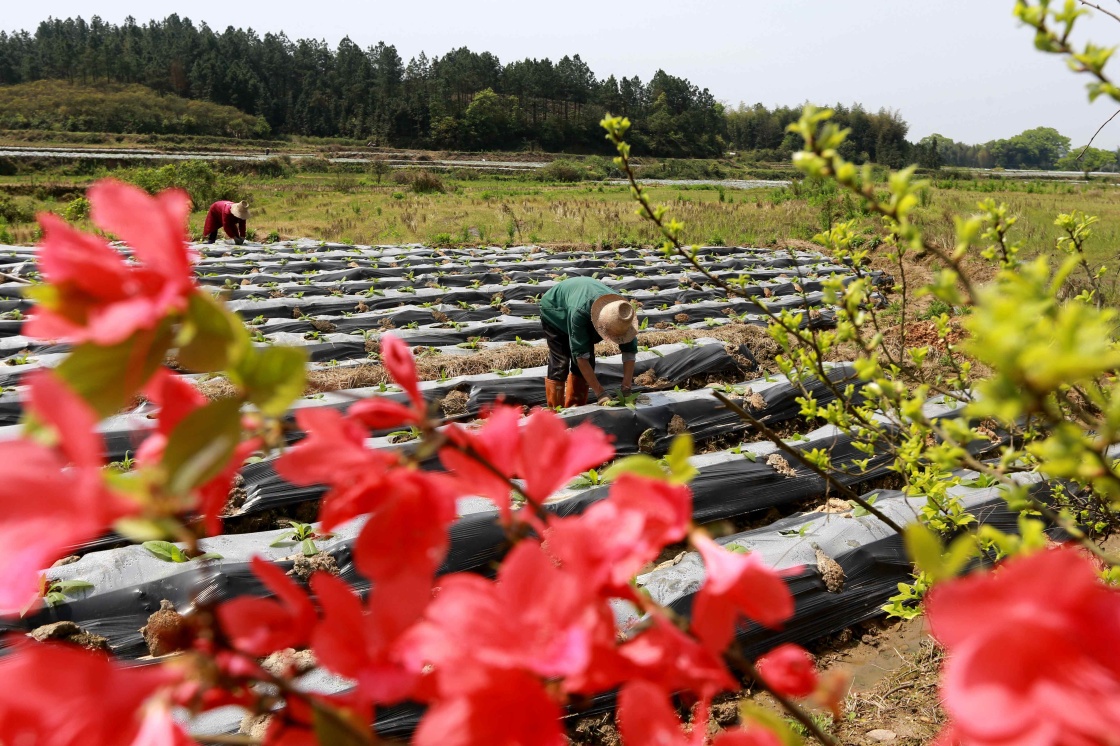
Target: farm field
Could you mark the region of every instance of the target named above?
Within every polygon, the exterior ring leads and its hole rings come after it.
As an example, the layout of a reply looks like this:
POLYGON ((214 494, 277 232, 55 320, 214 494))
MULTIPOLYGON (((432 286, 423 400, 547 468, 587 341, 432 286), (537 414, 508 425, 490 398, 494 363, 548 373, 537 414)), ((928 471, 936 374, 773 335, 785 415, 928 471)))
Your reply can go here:
MULTIPOLYGON (((557 183, 521 176, 458 171, 433 175, 432 191, 414 191, 415 171, 379 176, 367 172, 293 173, 280 178, 256 177, 232 181, 233 193, 248 198, 252 205, 251 236, 259 241, 305 238, 350 244, 421 244, 448 247, 536 244, 551 248, 593 248, 654 245, 660 241, 654 229, 635 214, 628 186, 606 182, 557 183)), ((784 247, 790 239, 806 241, 836 222, 853 219, 871 242, 879 233, 879 220, 865 213, 854 199, 800 180, 789 186, 743 189, 694 182, 674 185, 652 184, 647 189, 654 204, 663 204, 686 225, 686 239, 697 244, 784 247)), ((1120 192, 1109 182, 958 180, 931 175, 931 186, 924 192, 915 219, 937 243, 951 246, 955 238, 954 215, 971 215, 982 198, 1006 202, 1017 221, 1011 236, 1023 241, 1027 253, 1052 252, 1061 231, 1053 225, 1056 215, 1078 209, 1101 218, 1085 248, 1090 262, 1116 268, 1120 233, 1120 192)), ((68 213, 67 208, 100 173, 81 178, 49 172, 0 177, 0 240, 14 244, 32 244, 38 235, 33 214, 46 210, 81 219, 82 212, 68 213)), ((190 224, 199 238, 205 210, 193 213, 190 224)), ((128 169, 107 174, 129 179, 128 169)))
MULTIPOLYGON (((715 527, 723 542, 756 551, 767 563, 796 572, 789 580, 798 611, 780 633, 752 625, 738 630, 747 650, 757 653, 789 639, 810 645, 881 617, 880 608, 910 574, 900 537, 875 518, 828 494, 822 479, 797 467, 712 396, 713 387, 783 432, 793 449, 827 449, 838 464, 860 455, 835 429, 815 427, 800 417, 800 388, 776 373, 762 310, 801 310, 806 324, 828 326, 833 316, 822 304, 821 279, 850 272, 814 252, 712 246, 701 250, 704 265, 723 276, 746 277, 749 298, 729 301, 699 284, 700 277, 652 250, 631 248, 548 252, 532 246, 457 248, 347 245, 303 239, 270 244, 199 246, 198 277, 249 324, 256 344, 303 346, 311 361, 308 389, 292 410, 327 407, 340 410, 374 394, 405 401, 378 361, 380 335, 390 331, 408 343, 417 357, 424 398, 446 420, 471 424, 486 406, 501 400, 528 408, 543 405, 545 349, 535 301, 564 276, 594 275, 640 304, 643 321, 634 400, 564 410, 565 425, 592 422, 612 436, 619 457, 639 453, 664 456, 675 435, 690 433, 696 446, 693 521, 715 527)), ((175 563, 109 535, 73 550, 75 560, 49 571, 50 581, 88 583, 60 602, 4 622, 4 629, 31 630, 60 621, 73 621, 123 659, 166 653, 139 630, 166 604, 188 613, 196 599, 217 600, 265 592, 248 567, 252 555, 265 556, 298 576, 315 568, 334 571, 359 589, 369 589, 350 558, 361 519, 309 544, 290 537, 292 523, 313 521, 323 489, 290 485, 276 473, 270 455, 244 467, 225 507, 226 533, 199 544, 214 560, 175 563)), ((0 284, 0 437, 14 437, 22 407, 21 379, 30 371, 58 363, 66 348, 22 338, 19 330, 29 307, 17 283, 0 284)), ((491 502, 478 498, 460 499, 444 571, 488 572, 506 545, 491 502)), ((641 572, 638 583, 656 600, 686 615, 703 575, 702 565, 681 545, 641 572)), ((914 520, 923 501, 894 491, 884 456, 842 476, 846 484, 877 499, 876 506, 901 524, 914 520)), ((125 464, 141 435, 153 426, 150 404, 143 403, 102 423, 108 456, 125 464)), ((607 495, 598 470, 586 473, 555 496, 547 508, 559 516, 579 514, 607 495)), ((1015 523, 997 489, 959 487, 964 504, 992 525, 1007 528, 1015 523)), ((822 404, 855 379, 852 367, 838 359, 825 380, 804 382, 822 404)), ((32 248, 0 247, 0 272, 24 278, 35 271, 32 248)), ((377 725, 387 735, 405 735, 416 725, 418 710, 405 705, 384 711, 377 725)), ((598 369, 607 388, 617 387, 622 371, 617 349, 602 344, 598 369)), ((239 717, 223 711, 195 723, 195 732, 225 733, 237 730, 239 717)), ((374 432, 370 447, 411 451, 412 432, 374 432)), ((210 398, 221 398, 230 385, 219 377, 191 377, 210 398)), ((306 674, 308 686, 335 692, 346 683, 313 669, 306 674)), ((634 609, 623 604, 614 609, 621 630, 638 623, 634 609)), ((572 717, 592 719, 610 705, 596 700, 572 717)), ((953 407, 933 405, 931 416, 953 416, 953 407)), ((417 454, 424 469, 439 469, 439 461, 417 454)), ((289 441, 302 437, 289 414, 289 441)))

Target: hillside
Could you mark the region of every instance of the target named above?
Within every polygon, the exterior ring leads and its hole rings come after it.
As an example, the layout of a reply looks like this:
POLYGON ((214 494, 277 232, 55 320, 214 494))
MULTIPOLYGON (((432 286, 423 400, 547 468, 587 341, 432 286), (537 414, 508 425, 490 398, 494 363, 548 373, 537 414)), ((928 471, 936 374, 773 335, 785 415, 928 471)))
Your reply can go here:
POLYGON ((111 84, 79 85, 57 80, 40 80, 16 85, 0 86, 0 129, 38 129, 42 130, 152 134, 206 135, 230 137, 260 137, 269 134, 269 126, 263 119, 244 113, 233 107, 158 93, 144 86, 111 84))

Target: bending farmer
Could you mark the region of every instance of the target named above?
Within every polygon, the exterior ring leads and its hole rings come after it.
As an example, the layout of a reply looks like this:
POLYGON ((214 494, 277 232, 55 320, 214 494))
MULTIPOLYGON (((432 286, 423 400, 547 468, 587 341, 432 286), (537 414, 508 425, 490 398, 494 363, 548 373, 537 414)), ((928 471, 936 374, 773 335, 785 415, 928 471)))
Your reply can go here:
POLYGON ((637 349, 638 317, 633 305, 599 281, 588 277, 576 277, 561 281, 546 292, 540 302, 540 315, 549 350, 548 368, 546 382, 546 400, 549 407, 582 405, 587 403, 589 388, 594 391, 599 403, 603 404, 610 400, 597 378, 594 369, 594 345, 603 338, 619 344, 623 358, 622 393, 630 393, 637 349))
POLYGON ((236 203, 226 200, 216 201, 211 205, 206 217, 203 232, 207 242, 212 244, 216 241, 219 228, 224 229, 225 233, 239 246, 244 242, 246 235, 246 227, 249 216, 248 202, 244 201, 236 203))

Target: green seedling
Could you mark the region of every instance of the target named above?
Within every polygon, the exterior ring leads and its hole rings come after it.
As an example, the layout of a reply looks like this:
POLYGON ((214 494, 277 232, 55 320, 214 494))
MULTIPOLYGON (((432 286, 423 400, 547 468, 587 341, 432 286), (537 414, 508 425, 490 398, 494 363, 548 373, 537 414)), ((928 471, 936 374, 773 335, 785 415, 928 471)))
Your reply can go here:
POLYGON ((165 541, 154 540, 143 542, 142 547, 158 559, 168 562, 179 563, 184 563, 196 560, 222 559, 221 555, 211 552, 204 553, 194 557, 189 556, 175 544, 165 541))
POLYGON ((47 605, 52 607, 70 600, 67 596, 73 592, 79 590, 91 589, 95 586, 87 581, 77 580, 61 580, 49 582, 43 597, 44 601, 47 605))
POLYGON ((275 547, 284 544, 299 544, 303 555, 309 557, 316 555, 321 551, 315 543, 316 539, 324 539, 331 538, 334 534, 316 532, 313 525, 296 521, 288 520, 291 529, 285 531, 269 545, 275 547))
POLYGON ((574 479, 568 486, 573 489, 581 489, 600 485, 604 483, 604 475, 595 469, 590 469, 574 479))

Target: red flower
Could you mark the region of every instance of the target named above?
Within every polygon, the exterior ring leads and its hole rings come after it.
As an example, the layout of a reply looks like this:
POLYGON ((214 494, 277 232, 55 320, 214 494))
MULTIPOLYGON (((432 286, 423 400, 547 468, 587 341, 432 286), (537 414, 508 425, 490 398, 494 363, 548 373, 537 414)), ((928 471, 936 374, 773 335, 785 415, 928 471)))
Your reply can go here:
POLYGON ((404 425, 419 425, 423 419, 422 415, 412 408, 383 397, 376 396, 356 403, 347 410, 347 416, 351 419, 361 423, 370 430, 381 430, 404 425))
POLYGON ((87 190, 96 226, 127 241, 141 265, 131 265, 101 238, 76 231, 58 217, 45 212, 38 217, 44 233, 39 253, 39 266, 52 291, 40 295, 40 304, 23 329, 25 335, 45 339, 63 339, 107 345, 119 343, 137 331, 155 328, 167 314, 183 311, 195 287, 185 233, 189 199, 185 193, 173 189, 153 198, 139 188, 112 180, 99 181, 87 190))
POLYGON ((625 685, 619 694, 617 715, 622 742, 626 746, 701 746, 706 738, 708 714, 707 702, 702 702, 693 720, 693 729, 688 737, 682 732, 681 722, 674 709, 670 706, 667 693, 659 687, 644 681, 635 681, 625 685))
POLYGON ((255 556, 252 560, 253 572, 277 598, 240 597, 224 603, 218 608, 217 614, 223 630, 235 648, 254 656, 260 657, 285 648, 303 645, 309 638, 317 618, 314 607, 304 590, 286 576, 279 566, 255 556))
POLYGON ((407 344, 399 338, 391 334, 382 334, 379 339, 380 343, 380 352, 383 365, 388 371, 395 382, 407 392, 416 410, 421 413, 426 412, 426 404, 419 390, 416 365, 410 349, 407 344))
POLYGON ((560 725, 561 709, 550 698, 538 680, 529 674, 517 670, 485 669, 477 671, 478 677, 470 687, 460 689, 455 694, 432 705, 421 720, 413 741, 416 746, 565 746, 568 742, 560 725))
POLYGON ((468 446, 487 461, 493 469, 484 466, 454 447, 445 447, 440 454, 444 465, 458 475, 465 491, 492 499, 500 508, 504 522, 509 520, 509 479, 521 477, 524 481, 523 493, 535 503, 540 504, 582 472, 599 465, 613 457, 614 451, 603 431, 587 422, 569 430, 562 419, 548 409, 536 409, 523 423, 519 423, 517 408, 497 406, 481 428, 474 432, 455 427, 448 428, 448 439, 462 448, 468 446), (494 474, 495 468, 501 476, 494 474))
POLYGON ((598 645, 593 650, 593 660, 582 677, 569 677, 564 684, 567 691, 589 694, 610 689, 630 681, 641 680, 654 684, 663 691, 688 691, 703 699, 709 699, 721 692, 738 688, 737 683, 727 670, 722 660, 664 618, 654 615, 649 627, 619 647, 598 645))
POLYGON ((547 678, 581 674, 588 665, 593 644, 608 644, 614 637, 614 624, 607 605, 599 602, 580 577, 555 566, 536 543, 526 540, 515 546, 502 565, 495 583, 473 574, 461 573, 443 577, 435 601, 427 608, 426 621, 410 639, 410 656, 415 668, 434 663, 443 695, 453 694, 457 686, 477 674, 479 667, 519 669, 547 678))
POLYGON ((0 564, 0 614, 21 611, 39 594, 39 573, 73 546, 100 536, 118 519, 139 512, 139 505, 107 489, 103 480, 103 442, 95 430, 97 418, 90 408, 52 373, 39 372, 25 378, 29 386, 27 408, 37 423, 47 426, 56 446, 48 447, 38 438, 0 442, 0 564))
POLYGON ((948 650, 942 676, 942 701, 953 724, 945 742, 1000 746, 1113 743, 1120 725, 1120 592, 1099 582, 1093 561, 1077 549, 1061 548, 1009 560, 993 571, 971 575, 936 587, 927 598, 926 609, 933 634, 948 650))
MULTIPOLYGON (((143 391, 149 399, 160 407, 156 431, 146 438, 137 451, 136 459, 139 464, 159 464, 169 439, 177 426, 192 412, 206 405, 208 400, 193 384, 165 368, 159 368, 143 391)), ((233 480, 244 462, 260 445, 260 440, 255 438, 240 443, 235 449, 226 467, 219 474, 197 489, 199 502, 198 511, 204 518, 204 528, 211 536, 222 532, 221 513, 227 501, 233 480)))
POLYGON ((430 586, 430 580, 444 559, 449 544, 448 527, 456 518, 455 497, 451 480, 444 475, 427 473, 409 468, 398 468, 386 479, 376 508, 362 528, 354 546, 354 557, 358 570, 375 584, 397 578, 410 577, 417 579, 426 591, 430 586))
POLYGON ((684 538, 691 520, 692 495, 689 487, 625 474, 613 484, 608 498, 591 506, 582 516, 551 521, 546 547, 567 567, 580 574, 589 585, 615 596, 626 593, 625 588, 634 574, 657 556, 663 547, 684 538))
POLYGON ((778 646, 760 658, 757 662, 758 671, 767 686, 780 694, 793 697, 805 697, 817 690, 818 680, 817 672, 812 658, 809 653, 799 646, 791 643, 787 643, 778 646))
POLYGON ((602 430, 587 422, 570 429, 556 413, 546 409, 537 409, 528 419, 521 434, 520 475, 524 480, 526 497, 540 504, 582 472, 602 464, 614 456, 615 450, 602 430))
POLYGON ((311 585, 322 608, 323 619, 316 627, 312 637, 313 648, 320 664, 333 672, 357 682, 358 696, 368 702, 391 704, 410 696, 420 673, 407 668, 399 653, 399 641, 403 633, 418 620, 431 597, 431 588, 427 586, 420 592, 401 581, 389 581, 374 588, 366 609, 350 587, 343 581, 329 574, 317 573, 311 578, 311 585))
POLYGON ((387 451, 376 451, 365 448, 366 429, 332 409, 317 408, 296 411, 296 422, 308 436, 283 454, 275 463, 276 471, 284 478, 296 485, 326 484, 331 488, 324 497, 319 516, 325 531, 354 517, 371 511, 377 506, 380 491, 385 489, 390 468, 398 463, 397 455, 387 451))
MULTIPOLYGON (((146 700, 176 684, 182 678, 179 672, 167 666, 119 667, 103 655, 67 645, 47 643, 18 643, 13 651, 0 658, 0 732, 0 743, 45 746, 114 746, 131 743, 142 730, 141 709, 146 700)), ((156 726, 156 722, 145 724, 145 732, 156 726)), ((164 732, 175 730, 163 722, 164 732)))
POLYGON ((503 522, 510 522, 510 479, 520 472, 521 433, 520 429, 521 409, 516 407, 499 405, 491 409, 480 429, 471 431, 454 424, 448 426, 445 431, 449 441, 454 445, 440 449, 440 459, 444 466, 455 474, 465 492, 491 499, 501 512, 503 522), (458 449, 468 447, 490 465, 485 465, 476 458, 458 449))
POLYGON ((694 532, 691 537, 705 564, 706 581, 695 596, 692 612, 692 626, 699 639, 713 652, 721 653, 732 640, 738 618, 744 616, 767 627, 777 628, 794 613, 794 606, 792 597, 780 574, 767 566, 754 554, 739 554, 726 550, 702 532, 694 532))

